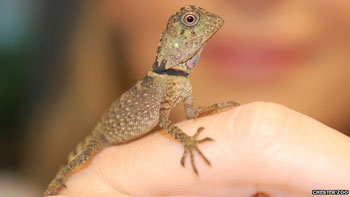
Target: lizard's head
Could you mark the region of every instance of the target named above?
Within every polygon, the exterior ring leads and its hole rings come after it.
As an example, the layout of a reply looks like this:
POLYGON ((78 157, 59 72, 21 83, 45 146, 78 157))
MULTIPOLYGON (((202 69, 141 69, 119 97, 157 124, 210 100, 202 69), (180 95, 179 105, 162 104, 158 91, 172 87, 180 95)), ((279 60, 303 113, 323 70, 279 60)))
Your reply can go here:
POLYGON ((166 28, 162 34, 161 37, 157 52, 157 56, 152 70, 160 72, 170 69, 175 70, 179 70, 190 73, 194 67, 201 53, 204 46, 209 39, 220 29, 224 22, 220 16, 211 13, 199 7, 191 5, 192 6, 186 6, 182 8, 174 15, 169 18, 166 28))

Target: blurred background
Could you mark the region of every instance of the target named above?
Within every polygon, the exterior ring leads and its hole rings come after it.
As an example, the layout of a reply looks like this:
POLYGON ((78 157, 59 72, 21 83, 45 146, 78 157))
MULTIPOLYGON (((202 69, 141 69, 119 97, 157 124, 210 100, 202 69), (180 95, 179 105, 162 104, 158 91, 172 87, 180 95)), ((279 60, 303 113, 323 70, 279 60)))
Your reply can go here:
MULTIPOLYGON (((147 1, 131 0, 126 1, 112 0, 88 1, 5 0, 1 0, 0 6, 0 196, 39 196, 77 142, 89 133, 102 114, 115 99, 145 75, 153 63, 160 34, 165 27, 168 17, 174 13, 181 7, 188 4, 198 5, 225 18, 225 25, 207 45, 194 73, 190 77, 193 85, 195 105, 200 106, 234 99, 242 104, 254 101, 267 101, 279 103, 311 117, 345 134, 350 136, 350 1, 346 0, 267 0, 173 1, 151 0, 147 1)), ((184 112, 182 104, 171 114, 174 121, 184 120, 184 112)))

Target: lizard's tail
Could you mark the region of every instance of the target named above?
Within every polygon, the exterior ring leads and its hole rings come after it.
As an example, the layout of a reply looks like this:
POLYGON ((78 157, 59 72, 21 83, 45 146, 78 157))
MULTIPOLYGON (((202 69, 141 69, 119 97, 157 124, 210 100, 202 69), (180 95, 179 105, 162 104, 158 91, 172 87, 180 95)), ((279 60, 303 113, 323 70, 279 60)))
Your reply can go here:
POLYGON ((75 170, 83 164, 91 160, 91 158, 95 155, 102 149, 103 149, 104 145, 103 141, 99 138, 91 136, 87 136, 84 140, 79 143, 73 151, 72 150, 68 157, 66 164, 62 167, 59 170, 56 176, 51 182, 48 186, 44 194, 45 196, 50 195, 56 195, 61 189, 66 187, 65 182, 70 175, 75 170))
MULTIPOLYGON (((85 150, 89 143, 90 145, 91 143, 90 141, 94 138, 90 135, 88 136, 83 140, 79 142, 76 146, 68 155, 67 159, 65 163, 65 166, 69 164, 69 162, 70 162, 85 150)), ((95 145, 95 149, 97 149, 99 148, 99 144, 94 143, 95 145)))

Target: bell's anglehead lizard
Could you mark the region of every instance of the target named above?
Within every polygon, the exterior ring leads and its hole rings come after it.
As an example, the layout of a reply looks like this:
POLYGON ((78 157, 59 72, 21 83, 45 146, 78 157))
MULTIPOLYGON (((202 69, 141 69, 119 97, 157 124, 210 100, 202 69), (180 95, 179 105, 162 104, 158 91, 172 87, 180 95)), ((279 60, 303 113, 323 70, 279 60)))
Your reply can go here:
POLYGON ((91 160, 93 156, 106 147, 128 143, 143 136, 151 131, 157 124, 174 138, 182 143, 184 147, 184 152, 180 163, 185 167, 185 159, 189 154, 192 167, 195 173, 199 174, 195 165, 193 152, 197 152, 202 159, 210 166, 209 160, 202 153, 197 146, 197 144, 212 140, 211 138, 197 139, 203 127, 198 128, 196 133, 192 136, 188 135, 172 123, 169 117, 172 108, 179 102, 184 101, 186 116, 190 119, 209 114, 214 113, 220 109, 231 106, 236 106, 239 104, 233 101, 214 104, 209 106, 193 108, 192 88, 189 80, 187 76, 191 73, 206 43, 220 28, 223 24, 222 18, 203 9, 195 6, 185 6, 169 19, 166 28, 162 34, 158 48, 156 58, 151 71, 148 72, 144 78, 137 83, 112 104, 96 125, 92 132, 85 140, 78 144, 75 150, 69 155, 67 163, 61 168, 46 190, 44 195, 56 195, 62 188, 66 187, 65 182, 74 171, 83 164, 91 160))

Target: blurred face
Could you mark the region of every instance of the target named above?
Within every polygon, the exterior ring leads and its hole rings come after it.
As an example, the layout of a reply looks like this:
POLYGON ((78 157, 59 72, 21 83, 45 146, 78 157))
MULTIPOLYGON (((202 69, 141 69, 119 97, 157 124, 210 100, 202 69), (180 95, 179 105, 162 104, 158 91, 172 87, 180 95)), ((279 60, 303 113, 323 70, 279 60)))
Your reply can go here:
POLYGON ((195 71, 190 77, 193 86, 196 105, 205 105, 228 100, 235 100, 243 104, 252 101, 267 101, 276 102, 299 111, 335 128, 344 131, 348 129, 349 105, 350 39, 350 0, 233 0, 211 1, 166 1, 158 0, 140 1, 136 0, 116 1, 103 1, 102 8, 107 20, 124 32, 129 42, 128 52, 135 80, 143 77, 147 70, 151 68, 155 57, 160 34, 165 27, 167 19, 181 7, 190 4, 195 4, 223 17, 225 24, 209 42, 204 49, 195 71))

